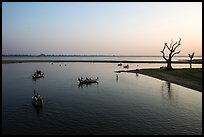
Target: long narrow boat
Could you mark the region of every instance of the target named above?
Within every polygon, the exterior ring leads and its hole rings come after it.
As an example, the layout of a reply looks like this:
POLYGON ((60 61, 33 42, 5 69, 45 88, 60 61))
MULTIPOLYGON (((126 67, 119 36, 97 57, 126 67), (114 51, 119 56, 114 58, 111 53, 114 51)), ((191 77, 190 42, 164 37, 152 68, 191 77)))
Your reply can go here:
POLYGON ((80 83, 81 84, 87 84, 94 83, 98 83, 98 77, 95 79, 89 79, 83 80, 78 78, 78 80, 80 83))
POLYGON ((118 66, 122 66, 122 63, 119 63, 118 66))

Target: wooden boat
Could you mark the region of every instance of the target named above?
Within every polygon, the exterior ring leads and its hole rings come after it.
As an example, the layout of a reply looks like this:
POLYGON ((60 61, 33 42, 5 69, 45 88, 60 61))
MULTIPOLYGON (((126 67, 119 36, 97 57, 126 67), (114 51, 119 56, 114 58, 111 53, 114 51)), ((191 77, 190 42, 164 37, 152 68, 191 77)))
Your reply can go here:
POLYGON ((122 63, 119 63, 118 66, 122 66, 122 63))
POLYGON ((128 70, 129 67, 128 63, 125 67, 124 65, 123 68, 127 68, 128 70))
POLYGON ((94 83, 98 83, 98 77, 95 79, 89 79, 83 80, 79 78, 78 77, 78 81, 81 83, 79 84, 87 84, 94 83))
POLYGON ((32 104, 37 107, 42 107, 43 103, 43 99, 42 98, 38 99, 34 96, 32 96, 32 104))
POLYGON ((33 76, 32 74, 32 78, 35 78, 33 79, 44 77, 44 73, 40 72, 40 73, 35 72, 33 76))
POLYGON ((44 73, 40 74, 36 74, 31 77, 33 78, 36 79, 34 78, 39 78, 44 77, 44 73))

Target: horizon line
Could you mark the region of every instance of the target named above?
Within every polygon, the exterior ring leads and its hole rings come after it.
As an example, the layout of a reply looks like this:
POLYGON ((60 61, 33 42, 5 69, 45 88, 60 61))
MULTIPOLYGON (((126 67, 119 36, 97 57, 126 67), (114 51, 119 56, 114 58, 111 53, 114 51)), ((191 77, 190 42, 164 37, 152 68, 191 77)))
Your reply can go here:
MULTIPOLYGON (((161 56, 162 58, 162 55, 116 55, 112 54, 114 55, 106 54, 2 54, 2 56, 93 56, 91 57, 96 56, 100 57, 101 56, 108 57, 112 56, 110 57, 159 57, 161 56)), ((178 56, 181 57, 185 57, 187 56, 188 58, 188 55, 177 55, 178 58, 178 56)), ((195 57, 202 57, 202 55, 195 55, 195 57)))

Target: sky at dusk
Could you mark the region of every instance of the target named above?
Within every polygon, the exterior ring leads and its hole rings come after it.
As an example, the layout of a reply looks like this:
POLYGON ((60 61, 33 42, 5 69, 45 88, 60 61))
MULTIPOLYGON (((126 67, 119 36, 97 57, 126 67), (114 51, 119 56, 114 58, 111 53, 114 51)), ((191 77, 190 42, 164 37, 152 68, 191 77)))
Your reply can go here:
POLYGON ((97 55, 101 54, 106 55, 161 55, 160 51, 163 49, 164 43, 170 44, 172 39, 175 42, 181 38, 181 45, 177 48, 182 52, 178 55, 186 55, 195 51, 195 55, 202 55, 202 2, 127 2, 84 2, 63 2, 60 3, 56 2, 23 2, 2 2, 2 54, 78 54, 82 55, 86 54, 97 55))

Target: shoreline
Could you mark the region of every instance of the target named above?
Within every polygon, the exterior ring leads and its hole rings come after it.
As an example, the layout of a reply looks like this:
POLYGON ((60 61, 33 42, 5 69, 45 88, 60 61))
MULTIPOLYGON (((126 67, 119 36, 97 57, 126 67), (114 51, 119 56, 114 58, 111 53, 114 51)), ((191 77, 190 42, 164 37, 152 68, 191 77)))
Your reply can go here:
POLYGON ((172 71, 166 71, 159 69, 140 69, 139 71, 137 70, 128 70, 114 71, 117 73, 125 72, 132 73, 136 73, 141 74, 155 78, 166 81, 185 87, 202 92, 202 68, 195 68, 191 69, 187 68, 183 68, 181 69, 175 69, 172 71), (193 73, 196 73, 194 72, 198 73, 198 76, 196 78, 190 75, 193 73), (185 74, 187 76, 182 76, 185 74))
MULTIPOLYGON (((84 62, 99 63, 166 63, 166 61, 138 61, 122 60, 2 60, 2 64, 15 63, 25 63, 40 62, 52 62, 50 63, 54 62, 52 63, 57 62, 84 62)), ((172 61, 172 64, 189 64, 189 61, 185 60, 181 61, 172 61)), ((194 60, 196 61, 192 61, 192 64, 202 64, 202 60, 194 60)))

